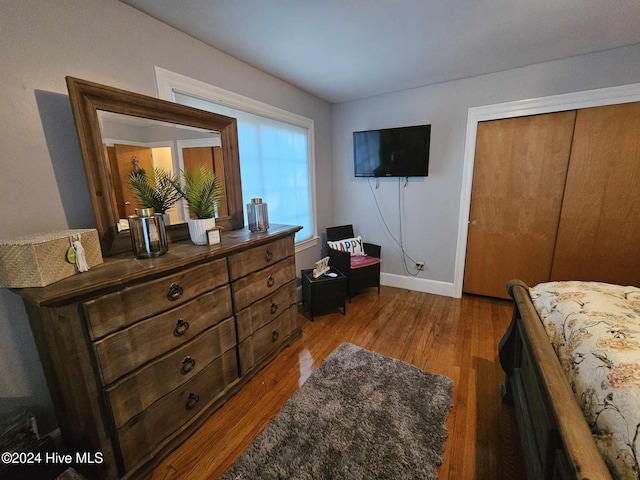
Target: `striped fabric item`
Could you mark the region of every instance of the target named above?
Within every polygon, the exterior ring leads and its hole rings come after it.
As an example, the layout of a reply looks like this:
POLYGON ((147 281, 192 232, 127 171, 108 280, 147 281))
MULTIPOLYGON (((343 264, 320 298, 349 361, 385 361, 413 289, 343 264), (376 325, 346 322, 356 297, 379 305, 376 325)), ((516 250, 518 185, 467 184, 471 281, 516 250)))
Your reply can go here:
POLYGON ((351 269, 355 269, 375 264, 381 261, 379 258, 365 255, 351 255, 350 260, 351 269))

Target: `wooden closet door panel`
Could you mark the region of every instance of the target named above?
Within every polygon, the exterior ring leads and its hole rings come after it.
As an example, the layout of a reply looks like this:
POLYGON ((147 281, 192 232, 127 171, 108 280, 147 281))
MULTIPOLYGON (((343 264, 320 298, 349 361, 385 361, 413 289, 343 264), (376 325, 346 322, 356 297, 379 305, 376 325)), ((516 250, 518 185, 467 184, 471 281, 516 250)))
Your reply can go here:
POLYGON ((574 138, 551 278, 555 280, 594 280, 612 283, 640 285, 640 102, 583 109, 578 112, 574 138))
POLYGON ((463 292, 503 298, 508 298, 505 287, 508 280, 518 278, 532 285, 549 280, 558 223, 575 119, 575 110, 548 114, 481 122, 478 128, 463 292))

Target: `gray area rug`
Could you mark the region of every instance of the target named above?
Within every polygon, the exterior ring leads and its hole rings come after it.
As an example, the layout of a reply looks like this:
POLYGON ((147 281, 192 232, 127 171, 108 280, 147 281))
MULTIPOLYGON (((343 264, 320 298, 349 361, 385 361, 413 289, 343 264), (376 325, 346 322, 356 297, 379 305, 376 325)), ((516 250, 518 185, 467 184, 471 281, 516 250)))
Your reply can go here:
POLYGON ((323 363, 292 396, 267 427, 258 435, 253 443, 223 476, 223 480, 250 479, 421 479, 436 479, 447 435, 446 418, 452 406, 453 382, 447 377, 426 372, 406 363, 371 352, 349 343, 343 343, 327 357, 323 363))

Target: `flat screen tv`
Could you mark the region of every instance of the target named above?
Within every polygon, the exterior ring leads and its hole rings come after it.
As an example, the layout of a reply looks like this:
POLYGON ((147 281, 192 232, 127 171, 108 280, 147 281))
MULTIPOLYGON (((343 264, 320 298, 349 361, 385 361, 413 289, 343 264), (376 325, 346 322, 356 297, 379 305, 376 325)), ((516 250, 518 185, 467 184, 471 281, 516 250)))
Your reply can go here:
POLYGON ((428 176, 431 125, 422 125, 355 132, 353 134, 355 173, 355 177, 405 177, 428 176))

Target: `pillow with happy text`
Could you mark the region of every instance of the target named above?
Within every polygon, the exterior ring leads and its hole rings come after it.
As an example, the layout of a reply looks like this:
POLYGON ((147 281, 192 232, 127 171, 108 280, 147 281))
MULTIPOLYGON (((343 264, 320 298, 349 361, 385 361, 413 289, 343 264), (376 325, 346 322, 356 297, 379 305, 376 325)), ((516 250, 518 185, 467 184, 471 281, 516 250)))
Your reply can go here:
POLYGON ((361 236, 356 236, 358 237, 352 238, 344 239, 336 241, 328 241, 327 243, 329 248, 336 250, 352 253, 350 254, 355 255, 365 255, 362 241, 361 236))

